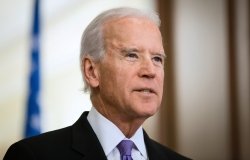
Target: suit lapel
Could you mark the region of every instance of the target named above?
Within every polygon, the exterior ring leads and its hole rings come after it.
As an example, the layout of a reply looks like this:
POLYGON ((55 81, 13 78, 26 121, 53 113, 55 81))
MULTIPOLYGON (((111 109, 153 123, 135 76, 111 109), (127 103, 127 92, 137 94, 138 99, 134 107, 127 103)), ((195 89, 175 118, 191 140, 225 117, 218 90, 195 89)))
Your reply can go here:
POLYGON ((149 160, 162 160, 163 156, 162 158, 160 151, 154 146, 154 144, 145 131, 143 130, 144 135, 144 139, 147 150, 149 160))
POLYGON ((78 152, 83 155, 83 156, 82 160, 91 160, 96 159, 101 160, 105 160, 107 159, 99 141, 96 135, 87 120, 87 116, 88 112, 84 112, 75 124, 73 125, 72 130, 72 148, 78 152))

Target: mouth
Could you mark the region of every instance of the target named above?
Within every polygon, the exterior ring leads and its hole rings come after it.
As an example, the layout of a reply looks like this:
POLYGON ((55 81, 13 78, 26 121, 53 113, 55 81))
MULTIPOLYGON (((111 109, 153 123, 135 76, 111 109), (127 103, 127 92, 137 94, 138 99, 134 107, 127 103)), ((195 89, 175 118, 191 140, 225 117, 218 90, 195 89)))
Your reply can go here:
POLYGON ((146 94, 156 94, 156 91, 154 89, 150 88, 138 88, 140 89, 135 89, 134 91, 146 94))

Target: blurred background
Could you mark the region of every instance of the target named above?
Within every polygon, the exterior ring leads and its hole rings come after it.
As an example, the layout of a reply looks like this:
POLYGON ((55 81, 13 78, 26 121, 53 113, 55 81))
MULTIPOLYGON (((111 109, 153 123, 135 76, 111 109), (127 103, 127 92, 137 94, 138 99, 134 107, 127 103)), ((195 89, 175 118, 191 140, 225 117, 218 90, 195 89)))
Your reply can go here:
MULTIPOLYGON (((79 64, 79 54, 81 34, 88 23, 100 12, 113 7, 128 6, 148 10, 154 10, 158 12, 162 21, 161 29, 164 40, 165 50, 167 57, 164 93, 162 107, 159 113, 147 121, 144 127, 153 138, 176 151, 193 159, 206 160, 250 160, 250 54, 249 41, 250 37, 249 26, 250 5, 248 0, 118 0, 94 0, 90 1, 84 0, 40 0, 40 7, 40 73, 41 77, 39 94, 41 133, 70 125, 76 121, 83 111, 90 109, 89 95, 82 91, 83 86, 79 64)), ((0 160, 10 145, 24 137, 24 132, 27 107, 27 100, 29 93, 29 79, 31 68, 31 39, 34 4, 34 0, 0 0, 0 160)))

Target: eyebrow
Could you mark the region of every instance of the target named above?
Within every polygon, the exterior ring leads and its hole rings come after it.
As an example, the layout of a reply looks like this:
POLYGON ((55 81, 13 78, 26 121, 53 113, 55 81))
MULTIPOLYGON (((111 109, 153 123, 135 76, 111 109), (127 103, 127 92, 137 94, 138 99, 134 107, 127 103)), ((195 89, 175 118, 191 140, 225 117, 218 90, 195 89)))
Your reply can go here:
MULTIPOLYGON (((132 52, 140 52, 140 50, 138 48, 134 47, 129 48, 125 47, 123 48, 121 48, 121 52, 123 53, 132 52)), ((152 53, 152 55, 157 55, 163 58, 164 59, 166 59, 167 56, 166 55, 164 52, 154 52, 156 53, 152 53)))
POLYGON ((121 48, 121 52, 139 52, 139 49, 135 48, 121 48))
POLYGON ((160 53, 153 53, 153 55, 157 55, 163 58, 163 59, 167 59, 165 58, 167 57, 164 52, 160 53))

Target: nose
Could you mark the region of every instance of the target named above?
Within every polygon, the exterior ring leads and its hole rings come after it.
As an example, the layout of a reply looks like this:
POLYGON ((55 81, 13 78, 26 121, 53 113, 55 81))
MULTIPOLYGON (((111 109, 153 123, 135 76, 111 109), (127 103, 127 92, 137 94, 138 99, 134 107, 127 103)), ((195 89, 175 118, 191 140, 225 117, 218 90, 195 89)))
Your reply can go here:
POLYGON ((139 76, 143 78, 146 78, 151 79, 155 77, 156 75, 155 67, 151 59, 152 58, 146 58, 142 60, 140 64, 139 76))

